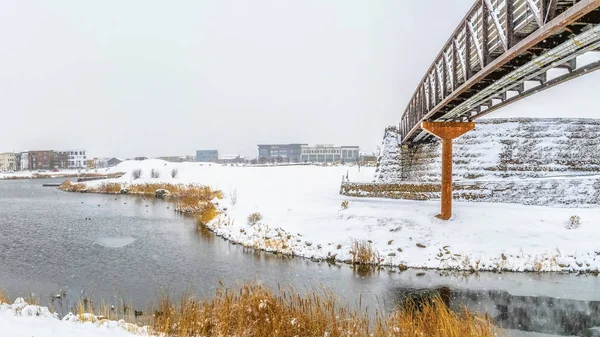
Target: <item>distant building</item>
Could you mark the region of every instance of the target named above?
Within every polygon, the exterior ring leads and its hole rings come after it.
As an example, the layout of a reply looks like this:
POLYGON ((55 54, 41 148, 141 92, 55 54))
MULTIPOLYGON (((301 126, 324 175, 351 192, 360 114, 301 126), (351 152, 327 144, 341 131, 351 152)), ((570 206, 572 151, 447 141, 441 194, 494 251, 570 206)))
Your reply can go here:
POLYGON ((42 150, 40 151, 29 151, 29 170, 49 170, 53 168, 54 151, 50 150, 42 150))
POLYGON ((60 152, 67 152, 68 154, 68 163, 67 168, 86 168, 87 166, 87 160, 86 151, 82 149, 72 149, 74 150, 57 151, 60 152))
POLYGON ((93 169, 97 168, 96 160, 95 158, 93 159, 88 159, 86 165, 87 168, 89 169, 93 169))
POLYGON ((53 164, 52 163, 53 168, 59 169, 63 169, 70 168, 70 152, 68 151, 54 151, 54 155, 52 160, 53 164))
POLYGON ((112 167, 116 166, 122 162, 124 161, 118 158, 114 157, 107 161, 107 166, 105 167, 112 167))
POLYGON ((219 159, 219 163, 243 163, 245 162, 245 158, 239 155, 226 155, 220 158, 219 159))
POLYGON ((267 161, 274 162, 272 161, 287 162, 300 162, 301 160, 302 147, 308 144, 258 144, 258 153, 259 161, 263 162, 267 161))
POLYGON ((342 154, 342 160, 345 162, 357 162, 359 159, 359 146, 342 146, 340 147, 342 154))
POLYGON ((20 155, 19 170, 23 171, 28 170, 30 169, 29 162, 30 164, 29 157, 29 152, 21 152, 20 155))
POLYGON ((15 153, 15 161, 14 170, 16 171, 21 170, 21 153, 15 153))
POLYGON ((197 150, 196 153, 196 161, 199 162, 218 162, 219 158, 218 154, 218 150, 197 150))
POLYGON ((332 145, 316 145, 314 146, 303 146, 302 148, 301 161, 306 162, 354 162, 358 161, 359 155, 359 146, 346 146, 336 147, 332 145))
POLYGON ((0 171, 10 171, 15 170, 17 169, 16 164, 16 156, 14 152, 7 152, 5 153, 0 153, 0 171))

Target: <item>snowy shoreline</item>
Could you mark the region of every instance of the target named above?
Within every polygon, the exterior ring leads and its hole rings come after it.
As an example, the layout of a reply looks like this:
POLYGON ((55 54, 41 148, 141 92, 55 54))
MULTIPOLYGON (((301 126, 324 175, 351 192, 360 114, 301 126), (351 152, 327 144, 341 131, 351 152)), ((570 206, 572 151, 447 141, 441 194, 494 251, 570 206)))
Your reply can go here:
POLYGON ((46 336, 77 337, 81 336, 94 337, 130 337, 135 335, 142 336, 150 336, 148 326, 141 327, 132 323, 128 323, 121 319, 117 321, 105 319, 101 316, 98 316, 88 313, 77 315, 69 313, 61 319, 56 313, 51 313, 48 307, 28 304, 23 298, 17 298, 13 304, 9 304, 0 302, 0 325, 3 335, 10 336, 46 336))
POLYGON ((128 173, 118 179, 86 182, 87 187, 107 182, 125 185, 161 182, 175 184, 202 184, 223 191, 225 198, 219 201, 219 208, 224 212, 205 226, 218 236, 246 247, 321 261, 351 262, 354 240, 370 244, 375 254, 373 264, 405 268, 475 271, 555 272, 588 272, 596 274, 600 266, 600 250, 595 247, 594 237, 600 235, 600 212, 598 208, 560 208, 503 204, 456 202, 454 218, 447 222, 434 218, 439 210, 439 201, 416 201, 346 197, 338 194, 342 176, 348 175, 351 181, 368 181, 373 177, 374 168, 362 167, 360 173, 357 167, 330 166, 239 167, 186 163, 169 163, 157 159, 140 162, 125 162, 112 170, 128 173), (581 218, 581 228, 567 229, 565 225, 573 214, 581 218), (250 225, 246 218, 253 213, 261 213, 262 220, 250 225), (132 180, 130 171, 141 168, 145 173, 140 179, 132 180), (159 170, 162 178, 154 179, 148 176, 151 169, 159 170), (179 175, 172 179, 168 173, 173 168, 179 169, 179 175), (348 208, 341 207, 342 201, 348 201, 348 208))

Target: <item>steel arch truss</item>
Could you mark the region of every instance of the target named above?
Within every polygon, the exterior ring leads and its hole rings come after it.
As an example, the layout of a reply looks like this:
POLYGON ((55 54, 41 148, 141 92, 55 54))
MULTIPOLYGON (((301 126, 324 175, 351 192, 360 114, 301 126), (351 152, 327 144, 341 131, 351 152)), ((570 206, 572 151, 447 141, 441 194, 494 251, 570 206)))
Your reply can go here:
POLYGON ((534 93, 600 68, 600 61, 578 68, 576 57, 584 53, 600 49, 600 0, 477 0, 443 48, 419 84, 403 114, 400 124, 401 140, 403 144, 419 143, 426 140, 430 136, 421 129, 421 121, 465 121, 474 119, 534 93), (551 79, 547 75, 548 71, 556 68, 565 68, 567 73, 551 79), (538 87, 526 89, 525 84, 532 81, 539 83, 538 87))

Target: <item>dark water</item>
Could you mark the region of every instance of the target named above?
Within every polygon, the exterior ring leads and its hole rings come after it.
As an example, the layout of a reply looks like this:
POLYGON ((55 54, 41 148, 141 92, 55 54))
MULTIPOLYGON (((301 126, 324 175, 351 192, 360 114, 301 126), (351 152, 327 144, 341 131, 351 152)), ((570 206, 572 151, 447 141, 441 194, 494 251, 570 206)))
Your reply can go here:
POLYGON ((557 274, 495 274, 487 273, 472 275, 434 271, 406 271, 401 273, 395 268, 366 273, 358 273, 348 266, 314 262, 304 259, 283 257, 255 251, 231 244, 209 233, 198 232, 193 222, 175 213, 169 203, 127 196, 67 193, 41 185, 55 180, 22 180, 17 181, 0 181, 0 286, 12 297, 34 294, 44 299, 65 289, 68 300, 74 302, 83 296, 117 301, 121 295, 141 308, 164 287, 176 292, 189 289, 204 295, 211 294, 219 285, 219 280, 228 285, 251 281, 275 285, 295 285, 299 290, 323 287, 334 290, 345 301, 355 305, 361 300, 369 309, 390 310, 406 293, 448 285, 452 291, 452 305, 458 307, 464 304, 471 308, 488 312, 505 328, 565 335, 588 335, 591 327, 600 325, 600 281, 598 277, 557 274))

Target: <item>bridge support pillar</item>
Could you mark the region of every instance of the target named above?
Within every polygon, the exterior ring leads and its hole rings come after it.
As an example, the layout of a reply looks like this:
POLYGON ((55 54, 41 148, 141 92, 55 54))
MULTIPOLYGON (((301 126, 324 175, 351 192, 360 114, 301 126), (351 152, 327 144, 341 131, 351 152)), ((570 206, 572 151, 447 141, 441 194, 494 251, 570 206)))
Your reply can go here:
POLYGON ((443 220, 449 220, 452 214, 452 167, 453 163, 452 160, 453 156, 452 151, 452 140, 473 129, 476 123, 471 122, 422 122, 421 127, 427 132, 442 140, 442 172, 441 195, 441 213, 437 216, 443 220))

